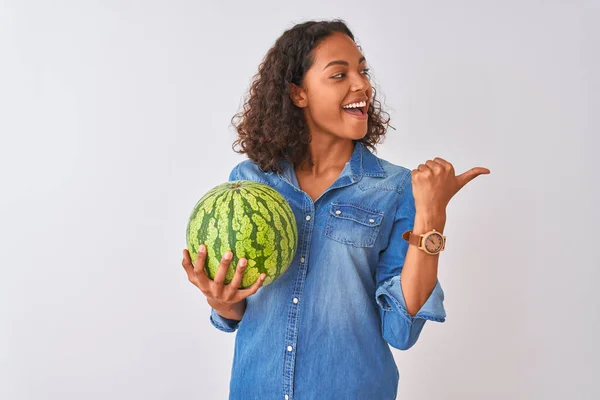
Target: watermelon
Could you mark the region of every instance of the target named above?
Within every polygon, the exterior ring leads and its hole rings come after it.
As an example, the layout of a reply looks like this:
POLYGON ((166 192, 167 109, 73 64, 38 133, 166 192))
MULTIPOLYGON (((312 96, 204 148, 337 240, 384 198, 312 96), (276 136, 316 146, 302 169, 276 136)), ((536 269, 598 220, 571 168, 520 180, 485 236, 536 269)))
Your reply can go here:
POLYGON ((225 285, 232 281, 240 257, 248 260, 240 288, 246 288, 252 285, 262 273, 267 274, 263 286, 270 284, 287 270, 296 253, 298 241, 298 232, 295 217, 288 203, 279 192, 267 185, 258 182, 246 180, 236 180, 221 184, 211 189, 196 203, 189 217, 186 233, 187 248, 194 262, 200 245, 205 244, 207 251, 205 270, 210 279, 214 279, 224 253, 230 249, 233 253, 234 257, 226 274, 225 285))

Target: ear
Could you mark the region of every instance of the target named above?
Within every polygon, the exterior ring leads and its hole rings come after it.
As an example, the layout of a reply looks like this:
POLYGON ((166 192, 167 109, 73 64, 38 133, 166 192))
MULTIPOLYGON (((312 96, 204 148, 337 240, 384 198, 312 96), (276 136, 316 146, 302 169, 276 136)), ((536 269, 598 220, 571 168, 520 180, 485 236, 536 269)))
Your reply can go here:
POLYGON ((290 97, 295 105, 300 108, 304 108, 307 107, 308 100, 307 97, 306 92, 300 87, 299 87, 293 83, 290 83, 290 97))

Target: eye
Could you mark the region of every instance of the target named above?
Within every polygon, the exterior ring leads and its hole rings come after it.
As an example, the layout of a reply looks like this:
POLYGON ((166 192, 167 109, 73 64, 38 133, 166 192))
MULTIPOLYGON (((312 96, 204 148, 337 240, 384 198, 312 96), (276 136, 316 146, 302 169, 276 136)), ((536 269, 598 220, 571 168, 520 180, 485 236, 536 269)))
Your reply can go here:
MULTIPOLYGON (((362 72, 363 74, 370 77, 370 72, 369 74, 370 69, 368 68, 366 68, 362 70, 362 72)), ((345 73, 339 73, 341 74, 337 74, 331 77, 333 79, 341 79, 339 78, 335 78, 342 75, 345 75, 345 73)))

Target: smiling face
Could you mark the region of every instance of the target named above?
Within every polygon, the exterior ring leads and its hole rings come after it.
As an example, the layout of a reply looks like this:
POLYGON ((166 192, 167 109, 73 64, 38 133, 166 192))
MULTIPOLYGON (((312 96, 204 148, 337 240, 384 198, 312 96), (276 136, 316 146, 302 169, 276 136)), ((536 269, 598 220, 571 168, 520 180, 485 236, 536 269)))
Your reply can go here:
POLYGON ((300 88, 292 84, 292 98, 295 104, 303 110, 311 135, 332 135, 340 138, 356 140, 362 139, 366 135, 368 126, 367 112, 372 95, 372 87, 370 82, 365 58, 352 39, 343 33, 335 33, 319 43, 313 52, 314 63, 306 72, 303 83, 300 88), (361 111, 344 111, 343 105, 360 103, 362 99, 361 111))

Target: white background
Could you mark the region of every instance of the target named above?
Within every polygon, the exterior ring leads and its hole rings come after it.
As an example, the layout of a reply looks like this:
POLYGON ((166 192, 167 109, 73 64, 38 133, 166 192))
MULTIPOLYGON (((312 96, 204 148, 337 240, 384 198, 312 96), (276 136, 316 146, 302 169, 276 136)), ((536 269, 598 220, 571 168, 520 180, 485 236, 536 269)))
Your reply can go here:
POLYGON ((600 1, 305 1, 14 1, 0 1, 0 399, 223 399, 227 397, 235 334, 221 333, 209 323, 209 308, 202 293, 188 282, 181 264, 187 219, 193 205, 208 189, 227 180, 231 168, 245 157, 231 151, 235 134, 230 124, 264 55, 284 29, 308 19, 344 18, 357 37, 397 130, 390 130, 377 155, 409 169, 439 155, 453 163, 458 173, 479 165, 491 169, 491 175, 478 176, 451 200, 445 232, 449 244, 440 259, 439 277, 446 294, 447 322, 427 323, 418 343, 407 352, 393 350, 400 370, 399 399, 600 399, 597 377, 600 366, 598 280, 599 179, 598 174, 600 87, 600 1))

